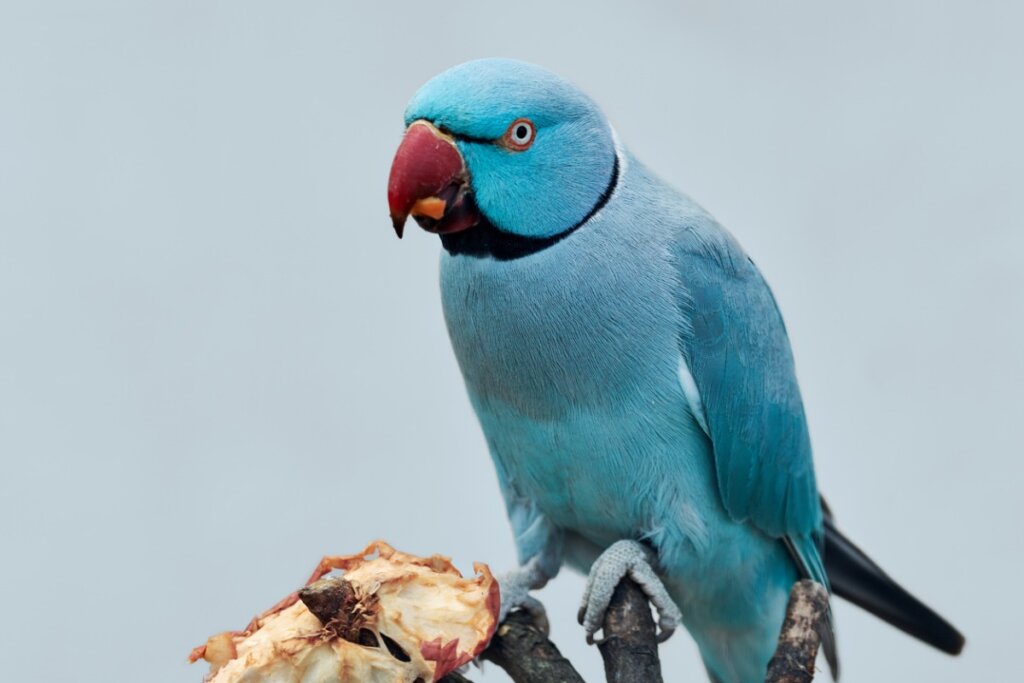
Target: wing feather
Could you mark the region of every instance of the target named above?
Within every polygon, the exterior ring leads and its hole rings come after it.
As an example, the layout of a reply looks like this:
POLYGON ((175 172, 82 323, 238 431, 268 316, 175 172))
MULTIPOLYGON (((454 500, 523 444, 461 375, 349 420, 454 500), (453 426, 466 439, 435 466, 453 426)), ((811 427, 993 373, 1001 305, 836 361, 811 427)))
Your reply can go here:
MULTIPOLYGON (((784 543, 800 575, 830 587, 822 559, 823 535, 822 510, 815 479, 809 435, 787 332, 772 292, 756 266, 724 229, 704 213, 681 233, 678 254, 682 287, 679 302, 684 317, 679 336, 681 353, 700 397, 703 424, 711 439, 719 492, 726 511, 735 521, 747 521, 784 543)), ((823 648, 834 677, 838 679, 838 660, 830 611, 823 633, 823 648)))
POLYGON ((709 219, 680 233, 678 257, 684 291, 679 298, 685 322, 680 334, 681 353, 698 389, 714 453, 719 492, 728 514, 739 522, 748 520, 772 537, 819 532, 822 522, 806 421, 785 326, 773 296, 758 269, 726 231, 709 219))

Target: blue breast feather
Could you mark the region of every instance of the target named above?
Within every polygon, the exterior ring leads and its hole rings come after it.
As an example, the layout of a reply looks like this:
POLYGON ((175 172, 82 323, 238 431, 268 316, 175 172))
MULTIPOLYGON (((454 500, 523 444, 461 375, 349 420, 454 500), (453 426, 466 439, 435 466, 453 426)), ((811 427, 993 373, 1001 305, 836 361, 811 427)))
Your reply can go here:
POLYGON ((442 255, 442 283, 445 312, 453 345, 492 452, 507 499, 520 501, 509 509, 518 534, 539 530, 535 517, 545 512, 573 525, 607 527, 608 538, 625 531, 655 533, 662 528, 640 501, 685 496, 695 515, 677 525, 691 547, 707 543, 707 527, 723 515, 734 522, 749 522, 771 538, 790 537, 806 572, 824 580, 813 535, 821 529, 821 517, 804 414, 784 325, 768 286, 738 244, 696 204, 660 182, 629 157, 619 187, 609 204, 576 234, 542 252, 514 261, 442 255), (591 515, 595 502, 580 500, 583 487, 566 484, 596 476, 621 477, 636 484, 631 506, 600 501, 612 514, 591 515), (683 358, 699 390, 708 434, 690 409, 679 382, 679 358, 683 358))

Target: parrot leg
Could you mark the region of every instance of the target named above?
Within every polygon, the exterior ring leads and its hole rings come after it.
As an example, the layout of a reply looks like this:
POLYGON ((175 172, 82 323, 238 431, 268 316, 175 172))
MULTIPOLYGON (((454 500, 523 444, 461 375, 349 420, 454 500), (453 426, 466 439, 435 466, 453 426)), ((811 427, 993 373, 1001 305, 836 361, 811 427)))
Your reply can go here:
POLYGON ((497 576, 501 600, 498 623, 503 622, 508 613, 515 609, 521 609, 529 613, 533 622, 544 634, 548 634, 550 629, 545 609, 540 601, 528 594, 530 591, 543 588, 551 577, 544 569, 544 560, 541 555, 537 555, 518 568, 497 576))
POLYGON ((681 622, 682 613, 651 566, 657 561, 654 551, 637 541, 622 540, 613 544, 602 553, 591 567, 578 616, 579 623, 584 626, 588 643, 595 644, 594 634, 602 627, 605 614, 615 589, 621 580, 627 576, 637 583, 657 610, 659 627, 658 642, 663 642, 669 638, 681 622))

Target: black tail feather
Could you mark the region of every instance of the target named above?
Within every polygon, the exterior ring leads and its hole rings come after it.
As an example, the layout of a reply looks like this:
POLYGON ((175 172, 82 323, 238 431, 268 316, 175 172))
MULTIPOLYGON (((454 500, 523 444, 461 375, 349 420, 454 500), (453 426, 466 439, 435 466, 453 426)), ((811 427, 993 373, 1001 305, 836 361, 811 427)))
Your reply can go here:
POLYGON ((833 593, 855 604, 912 636, 948 654, 959 655, 964 645, 964 636, 949 623, 901 587, 864 553, 836 528, 826 507, 824 565, 833 593))

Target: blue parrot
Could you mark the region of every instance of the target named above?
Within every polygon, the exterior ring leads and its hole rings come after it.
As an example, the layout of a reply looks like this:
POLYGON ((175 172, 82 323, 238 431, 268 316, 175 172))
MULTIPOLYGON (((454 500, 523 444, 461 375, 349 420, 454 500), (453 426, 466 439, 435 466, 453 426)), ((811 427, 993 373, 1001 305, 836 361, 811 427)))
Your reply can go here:
MULTIPOLYGON (((544 608, 528 592, 541 587, 565 564, 589 574, 579 618, 592 643, 614 588, 624 575, 637 580, 657 610, 662 639, 682 622, 696 641, 711 679, 719 683, 760 683, 776 643, 792 584, 802 577, 814 579, 908 633, 948 653, 959 653, 964 639, 952 626, 904 590, 837 530, 818 493, 805 415, 784 322, 767 282, 734 238, 695 202, 669 187, 626 151, 600 109, 574 86, 540 67, 512 60, 488 59, 461 64, 435 77, 416 93, 405 111, 406 132, 392 165, 387 195, 393 224, 400 238, 408 215, 440 237, 442 302, 451 342, 493 460, 516 542, 520 566, 500 578, 502 610, 527 609, 542 621, 544 608)), ((831 622, 823 635, 823 649, 836 677, 838 673, 831 622)))

